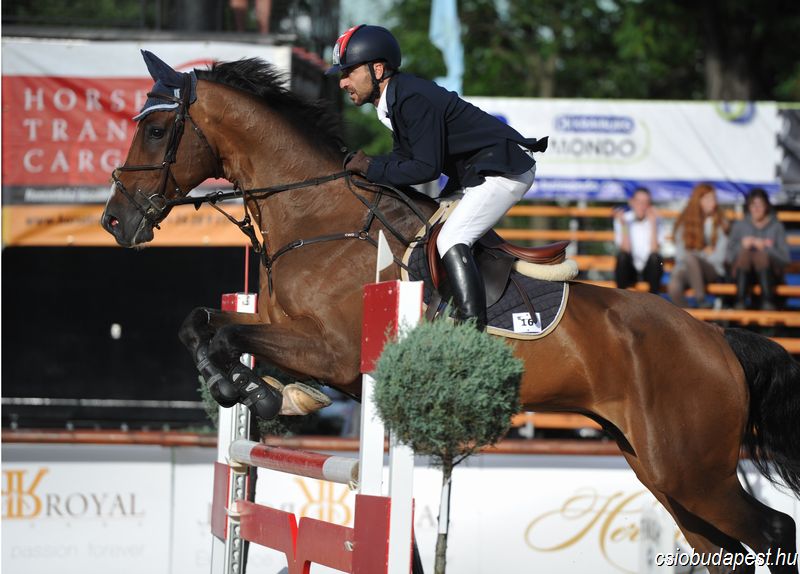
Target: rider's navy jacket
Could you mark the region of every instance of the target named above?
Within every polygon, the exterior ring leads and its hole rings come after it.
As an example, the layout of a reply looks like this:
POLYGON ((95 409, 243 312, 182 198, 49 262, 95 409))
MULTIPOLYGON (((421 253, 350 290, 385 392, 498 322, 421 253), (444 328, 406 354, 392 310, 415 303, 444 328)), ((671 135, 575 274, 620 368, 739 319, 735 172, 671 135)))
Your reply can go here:
POLYGON ((534 151, 545 151, 548 139, 525 138, 510 126, 434 83, 406 73, 396 73, 386 87, 388 114, 392 124, 394 144, 392 153, 373 157, 366 175, 370 181, 398 186, 418 184, 438 179, 442 172, 448 176, 447 192, 483 183, 485 175, 517 175, 529 170, 536 163, 519 145, 534 151))

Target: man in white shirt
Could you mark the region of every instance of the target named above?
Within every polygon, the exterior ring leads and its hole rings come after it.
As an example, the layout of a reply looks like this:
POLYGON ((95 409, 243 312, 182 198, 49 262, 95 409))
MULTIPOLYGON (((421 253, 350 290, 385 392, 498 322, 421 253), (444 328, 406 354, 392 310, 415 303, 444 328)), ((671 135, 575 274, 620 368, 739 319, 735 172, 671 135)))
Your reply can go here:
POLYGON ((615 243, 618 249, 615 273, 617 287, 622 289, 635 285, 639 279, 648 282, 650 293, 659 293, 663 274, 663 259, 659 252, 661 237, 661 226, 657 211, 653 205, 651 195, 648 189, 641 187, 635 190, 629 201, 629 210, 617 210, 614 214, 615 243))

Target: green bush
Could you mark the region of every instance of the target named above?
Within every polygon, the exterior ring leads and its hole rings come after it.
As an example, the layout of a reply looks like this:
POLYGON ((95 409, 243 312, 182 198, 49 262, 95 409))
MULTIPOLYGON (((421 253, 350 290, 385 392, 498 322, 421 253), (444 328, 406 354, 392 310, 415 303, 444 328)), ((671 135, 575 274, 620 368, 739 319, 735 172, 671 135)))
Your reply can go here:
POLYGON ((431 456, 436 464, 450 468, 480 447, 496 443, 508 430, 512 415, 519 410, 519 385, 523 369, 523 363, 513 355, 512 348, 504 340, 479 331, 471 324, 456 325, 445 320, 419 324, 401 340, 389 342, 377 364, 374 376, 378 383, 375 395, 376 407, 385 424, 402 442, 411 446, 416 453, 431 456))

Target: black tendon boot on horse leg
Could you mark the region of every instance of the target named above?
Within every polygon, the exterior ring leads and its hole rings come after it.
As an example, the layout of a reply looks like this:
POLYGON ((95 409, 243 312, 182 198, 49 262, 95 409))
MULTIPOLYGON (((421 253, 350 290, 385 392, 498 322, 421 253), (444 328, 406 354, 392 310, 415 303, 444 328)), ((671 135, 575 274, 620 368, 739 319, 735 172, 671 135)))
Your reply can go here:
POLYGON ((210 394, 219 405, 226 408, 231 407, 240 402, 249 408, 257 416, 266 420, 274 418, 280 411, 283 400, 282 393, 277 389, 267 384, 248 367, 241 363, 236 363, 224 374, 214 366, 208 357, 208 346, 204 344, 198 347, 196 361, 198 369, 203 376, 210 394))
POLYGON ((279 414, 283 400, 283 396, 279 390, 267 384, 248 367, 241 363, 237 363, 231 369, 228 375, 233 384, 237 388, 241 402, 251 410, 257 417, 267 420, 271 420, 279 414))
POLYGON ((442 257, 443 264, 447 272, 456 308, 456 320, 461 321, 475 319, 477 328, 481 330, 486 328, 487 318, 485 288, 470 247, 464 244, 456 244, 447 251, 442 257))
POLYGON ((202 344, 197 348, 195 360, 197 368, 204 380, 207 388, 213 399, 221 406, 227 408, 231 407, 238 403, 239 399, 239 394, 237 389, 232 382, 213 365, 208 357, 208 344, 202 344))

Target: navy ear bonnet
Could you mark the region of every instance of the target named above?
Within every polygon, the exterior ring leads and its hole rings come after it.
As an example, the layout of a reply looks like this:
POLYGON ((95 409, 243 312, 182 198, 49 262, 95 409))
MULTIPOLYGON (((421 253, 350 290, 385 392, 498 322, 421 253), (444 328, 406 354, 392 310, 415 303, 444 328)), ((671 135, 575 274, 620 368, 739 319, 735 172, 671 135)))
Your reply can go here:
MULTIPOLYGON (((183 98, 184 78, 190 76, 191 92, 189 98, 190 105, 196 100, 196 85, 197 79, 194 71, 187 73, 177 72, 151 52, 144 50, 140 50, 151 76, 156 81, 149 93, 166 95, 178 98, 183 98)), ((131 119, 138 121, 152 112, 176 109, 179 105, 177 102, 150 96, 138 114, 131 119)))

